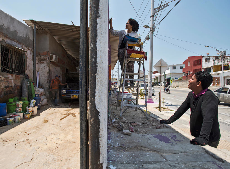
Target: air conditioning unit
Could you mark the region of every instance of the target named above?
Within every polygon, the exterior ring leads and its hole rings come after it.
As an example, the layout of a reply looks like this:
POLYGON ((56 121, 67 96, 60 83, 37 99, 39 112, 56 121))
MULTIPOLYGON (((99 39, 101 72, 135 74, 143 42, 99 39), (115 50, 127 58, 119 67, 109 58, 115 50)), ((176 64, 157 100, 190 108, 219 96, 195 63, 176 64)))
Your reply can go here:
POLYGON ((55 62, 59 61, 58 60, 58 56, 56 55, 51 54, 50 59, 50 61, 55 62))

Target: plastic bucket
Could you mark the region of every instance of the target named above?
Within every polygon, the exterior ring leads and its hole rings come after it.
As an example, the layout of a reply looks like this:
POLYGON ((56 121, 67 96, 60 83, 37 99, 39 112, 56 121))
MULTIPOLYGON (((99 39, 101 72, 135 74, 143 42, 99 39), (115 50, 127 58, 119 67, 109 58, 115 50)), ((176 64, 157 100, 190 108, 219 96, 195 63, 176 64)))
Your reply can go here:
POLYGON ((17 103, 16 101, 16 107, 18 108, 22 108, 23 102, 22 101, 18 101, 17 103))
POLYGON ((11 98, 10 97, 9 102, 13 102, 14 100, 15 99, 11 98))
POLYGON ((27 111, 26 107, 29 105, 29 101, 23 101, 22 108, 22 112, 26 112, 27 111))
POLYGON ((33 109, 33 107, 27 107, 27 113, 32 113, 33 109))
POLYGON ((20 123, 21 119, 21 117, 19 116, 15 116, 14 119, 15 124, 16 123, 20 123))
POLYGON ((15 102, 10 102, 8 103, 7 104, 7 113, 14 113, 16 109, 16 105, 15 102))
POLYGON ((24 118, 26 119, 30 119, 31 115, 31 113, 24 113, 24 118))
POLYGON ((16 113, 21 113, 22 112, 22 108, 20 107, 18 108, 16 108, 16 113))
POLYGON ((32 115, 37 115, 37 108, 39 107, 36 106, 32 108, 32 115))
POLYGON ((7 114, 7 109, 6 111, 7 107, 6 109, 6 103, 0 103, 0 116, 6 116, 7 114))
POLYGON ((20 119, 23 119, 23 113, 16 113, 16 115, 20 116, 20 119))
POLYGON ((7 118, 7 125, 11 125, 14 124, 14 117, 9 117, 11 118, 7 118))

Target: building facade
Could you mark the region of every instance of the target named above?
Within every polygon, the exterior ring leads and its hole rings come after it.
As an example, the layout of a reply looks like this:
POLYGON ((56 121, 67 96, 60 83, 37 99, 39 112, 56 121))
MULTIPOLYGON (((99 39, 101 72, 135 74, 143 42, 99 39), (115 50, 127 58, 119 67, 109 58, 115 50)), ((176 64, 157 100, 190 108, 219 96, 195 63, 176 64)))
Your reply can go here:
POLYGON ((170 84, 171 82, 172 81, 180 79, 182 76, 183 78, 184 73, 183 75, 183 68, 186 66, 183 64, 176 64, 174 65, 169 65, 169 67, 165 72, 165 78, 167 83, 170 84))
POLYGON ((191 57, 187 57, 189 58, 187 59, 182 63, 186 66, 183 69, 184 77, 183 75, 183 80, 187 80, 191 78, 193 74, 199 71, 202 71, 202 56, 189 56, 191 57))

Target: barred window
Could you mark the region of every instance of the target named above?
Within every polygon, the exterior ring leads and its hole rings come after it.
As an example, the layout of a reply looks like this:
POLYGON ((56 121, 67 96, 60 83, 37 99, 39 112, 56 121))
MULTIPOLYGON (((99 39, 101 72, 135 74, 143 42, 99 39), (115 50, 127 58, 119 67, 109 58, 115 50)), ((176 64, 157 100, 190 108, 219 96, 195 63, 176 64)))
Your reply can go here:
POLYGON ((8 45, 0 45, 1 47, 1 72, 4 72, 13 74, 24 75, 25 73, 25 52, 22 50, 12 46, 8 45))

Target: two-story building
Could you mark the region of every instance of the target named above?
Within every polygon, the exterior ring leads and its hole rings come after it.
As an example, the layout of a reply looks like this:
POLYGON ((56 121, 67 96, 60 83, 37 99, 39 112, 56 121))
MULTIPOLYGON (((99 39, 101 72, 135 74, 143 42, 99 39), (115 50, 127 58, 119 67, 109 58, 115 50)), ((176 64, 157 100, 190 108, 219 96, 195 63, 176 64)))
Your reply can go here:
POLYGON ((191 57, 187 57, 189 58, 187 59, 182 63, 186 66, 183 69, 184 77, 183 75, 183 80, 187 80, 191 78, 193 74, 197 72, 202 70, 202 57, 204 56, 189 56, 191 57))
POLYGON ((183 64, 176 64, 174 65, 169 65, 169 68, 165 71, 165 75, 166 83, 170 84, 170 80, 177 80, 183 76, 183 68, 186 66, 183 64))
POLYGON ((212 74, 213 78, 213 86, 226 86, 230 87, 230 72, 229 68, 230 58, 229 56, 222 57, 224 58, 222 60, 220 56, 210 56, 210 61, 212 65, 209 69, 211 74, 212 74))

